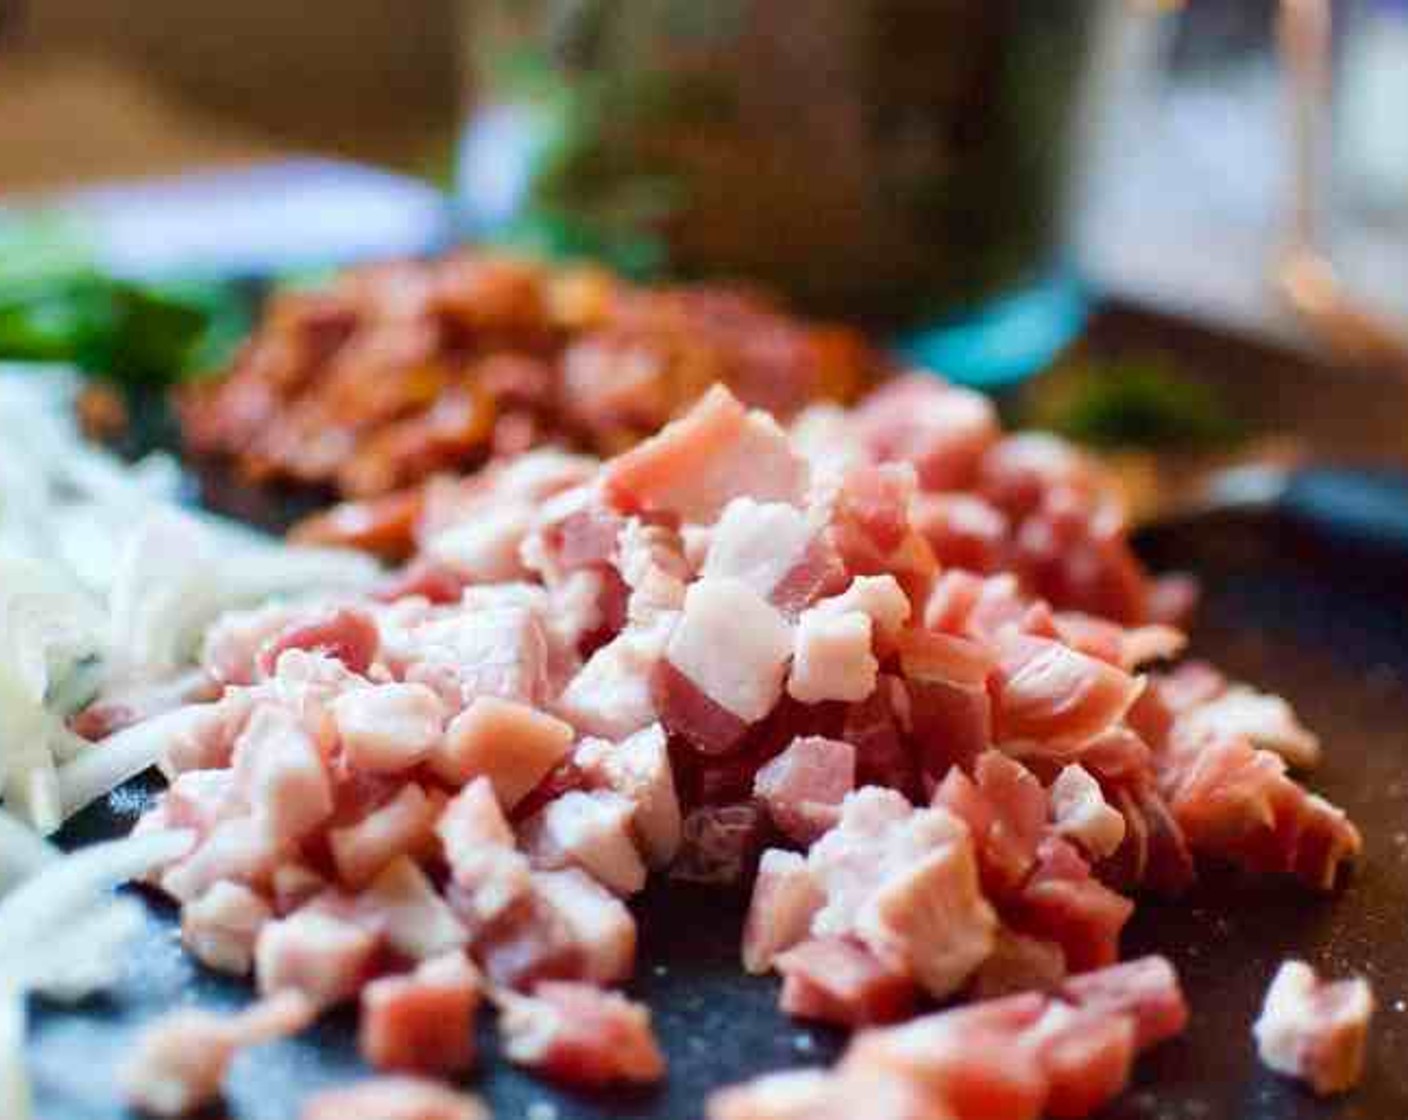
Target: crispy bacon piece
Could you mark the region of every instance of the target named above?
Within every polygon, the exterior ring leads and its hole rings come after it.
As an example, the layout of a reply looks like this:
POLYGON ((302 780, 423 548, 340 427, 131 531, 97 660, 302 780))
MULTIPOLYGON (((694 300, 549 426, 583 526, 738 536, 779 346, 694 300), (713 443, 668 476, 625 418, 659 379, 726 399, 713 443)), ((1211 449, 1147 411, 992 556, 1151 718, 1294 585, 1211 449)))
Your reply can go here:
POLYGON ((1359 1081, 1363 1068, 1369 1023, 1374 1009, 1374 1000, 1368 981, 1360 977, 1331 982, 1321 980, 1308 964, 1289 959, 1281 964, 1266 994, 1262 1011, 1253 1028, 1261 1061, 1278 1072, 1307 1082, 1317 1094, 1327 1095, 1348 1090, 1359 1081))
POLYGON ((782 1012, 797 1018, 817 1020, 852 1027, 897 1021, 910 1013, 917 993, 912 979, 887 967, 860 943, 842 938, 814 938, 800 943, 778 954, 773 963, 784 979, 779 1003, 782 1012))
POLYGON ((622 996, 585 984, 545 980, 530 997, 508 995, 502 998, 499 1024, 506 1056, 517 1064, 529 1067, 549 1078, 571 1085, 588 1087, 622 1083, 652 1083, 664 1077, 665 1063, 651 1029, 649 1011, 622 996))

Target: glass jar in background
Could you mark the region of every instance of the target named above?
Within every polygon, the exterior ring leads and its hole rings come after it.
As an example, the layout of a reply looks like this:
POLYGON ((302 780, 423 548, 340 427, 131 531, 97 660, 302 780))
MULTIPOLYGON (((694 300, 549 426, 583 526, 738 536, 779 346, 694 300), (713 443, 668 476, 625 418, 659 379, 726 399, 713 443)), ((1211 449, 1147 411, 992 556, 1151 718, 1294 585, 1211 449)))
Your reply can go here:
POLYGON ((1043 365, 1083 322, 1083 300, 1065 257, 1065 197, 1076 103, 1097 4, 1083 0, 808 0, 477 0, 470 3, 466 51, 473 77, 473 101, 459 151, 458 192, 469 236, 554 255, 592 255, 638 277, 737 277, 780 289, 805 309, 890 330, 916 358, 968 381, 1002 381, 1043 365))

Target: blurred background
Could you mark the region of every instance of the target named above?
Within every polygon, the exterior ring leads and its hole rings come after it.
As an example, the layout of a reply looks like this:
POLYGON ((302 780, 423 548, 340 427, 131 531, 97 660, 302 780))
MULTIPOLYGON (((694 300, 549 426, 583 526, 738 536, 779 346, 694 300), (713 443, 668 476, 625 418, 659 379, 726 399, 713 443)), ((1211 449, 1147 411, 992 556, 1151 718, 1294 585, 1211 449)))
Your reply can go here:
MULTIPOLYGON (((342 0, 338 3, 0 0, 0 205, 12 216, 78 215, 85 255, 122 274, 274 274, 374 257, 421 253, 464 238, 604 261, 631 276, 738 276, 786 292, 806 310, 860 320, 915 357, 970 382, 1001 386, 1047 365, 1085 328, 1091 308, 1118 303, 1334 361, 1365 356, 1293 307, 1274 281, 1283 253, 1294 243, 1297 95, 1277 48, 1275 0, 1078 0, 1057 4, 978 3, 973 0, 816 0, 800 22, 794 5, 758 0, 699 5, 667 0, 342 0)), ((1335 260, 1335 283, 1382 324, 1408 322, 1408 5, 1396 0, 1339 0, 1334 6, 1333 72, 1301 137, 1315 191, 1316 244, 1335 260)), ((1369 347, 1369 365, 1390 363, 1402 353, 1369 347)))

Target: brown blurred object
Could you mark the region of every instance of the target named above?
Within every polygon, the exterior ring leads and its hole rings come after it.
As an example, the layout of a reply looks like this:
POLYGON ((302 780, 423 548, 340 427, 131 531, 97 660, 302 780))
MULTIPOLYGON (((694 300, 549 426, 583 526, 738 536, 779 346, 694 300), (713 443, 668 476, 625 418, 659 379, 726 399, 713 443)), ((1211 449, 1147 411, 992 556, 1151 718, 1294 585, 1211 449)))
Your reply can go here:
MULTIPOLYGON (((179 407, 186 449, 199 456, 229 458, 246 481, 329 488, 342 497, 373 499, 414 486, 437 472, 471 470, 494 458, 548 443, 612 455, 658 428, 718 380, 746 401, 785 418, 814 400, 850 401, 885 371, 886 360, 852 330, 795 319, 761 294, 726 287, 637 287, 593 266, 552 267, 501 255, 465 252, 436 261, 380 265, 345 273, 327 288, 278 294, 225 377, 185 390, 179 407)), ((304 531, 326 541, 376 540, 377 551, 394 552, 407 507, 398 501, 335 514, 304 531)))

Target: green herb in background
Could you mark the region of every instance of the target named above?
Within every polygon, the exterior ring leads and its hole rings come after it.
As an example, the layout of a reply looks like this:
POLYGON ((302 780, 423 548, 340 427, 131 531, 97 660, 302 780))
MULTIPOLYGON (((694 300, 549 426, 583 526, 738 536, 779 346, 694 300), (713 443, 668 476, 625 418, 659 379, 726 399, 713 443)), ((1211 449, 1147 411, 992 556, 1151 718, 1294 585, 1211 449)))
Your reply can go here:
POLYGON ((1033 426, 1047 428, 1083 444, 1102 449, 1212 450, 1229 446, 1246 436, 1215 389, 1182 373, 1171 359, 1162 355, 1131 355, 1113 359, 1081 358, 1055 370, 1033 388, 1033 395, 1022 421, 1033 426))
POLYGON ((60 218, 41 215, 0 219, 0 360, 66 362, 125 387, 166 385, 223 366, 250 326, 250 307, 242 294, 229 283, 200 280, 146 282, 108 276, 98 269, 85 249, 81 230, 60 218))

